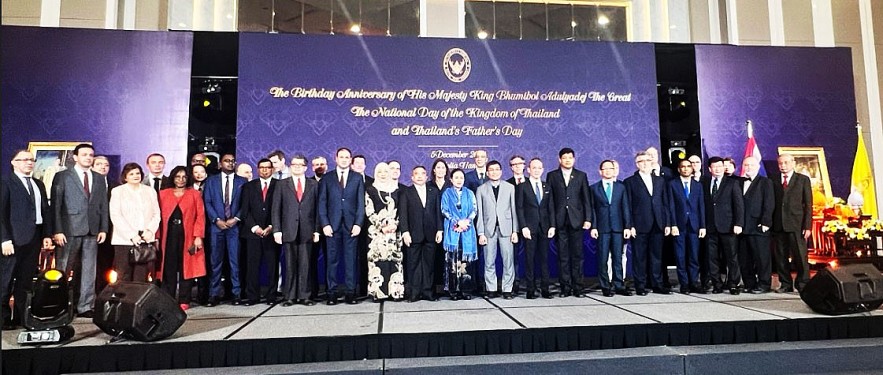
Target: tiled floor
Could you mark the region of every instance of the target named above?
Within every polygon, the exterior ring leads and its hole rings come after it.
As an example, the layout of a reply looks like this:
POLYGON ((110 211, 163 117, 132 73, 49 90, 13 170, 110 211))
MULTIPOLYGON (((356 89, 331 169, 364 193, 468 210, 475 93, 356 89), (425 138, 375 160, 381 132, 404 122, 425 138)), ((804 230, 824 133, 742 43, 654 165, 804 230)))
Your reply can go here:
MULTIPOLYGON (((742 321, 814 318, 823 316, 813 312, 794 294, 731 295, 727 294, 679 295, 618 296, 607 298, 591 292, 587 298, 563 298, 526 300, 522 295, 512 300, 476 298, 470 301, 452 301, 445 299, 435 302, 422 301, 414 303, 398 302, 375 303, 364 301, 357 305, 340 304, 335 306, 320 304, 308 307, 299 305, 289 307, 261 305, 247 307, 226 305, 210 308, 196 306, 187 311, 188 321, 170 338, 161 342, 323 336, 342 336, 387 333, 440 332, 555 327, 669 323, 678 322, 742 321)), ((77 319, 74 324, 77 334, 62 346, 105 345, 111 338, 85 319, 77 319)), ((15 341, 19 331, 3 331, 3 349, 19 348, 15 341)), ((883 314, 880 309, 872 314, 883 314)))

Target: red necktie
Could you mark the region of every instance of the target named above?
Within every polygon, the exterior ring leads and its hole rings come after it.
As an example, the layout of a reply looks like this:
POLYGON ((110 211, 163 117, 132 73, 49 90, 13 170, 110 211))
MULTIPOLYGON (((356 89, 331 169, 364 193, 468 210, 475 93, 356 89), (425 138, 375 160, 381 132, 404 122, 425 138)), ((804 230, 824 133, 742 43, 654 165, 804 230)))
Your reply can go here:
POLYGON ((297 179, 296 192, 298 202, 300 202, 302 200, 303 190, 302 184, 300 179, 297 179))
POLYGON ((265 201, 266 201, 268 186, 266 182, 263 182, 262 195, 262 200, 265 201))
POLYGON ((84 170, 84 180, 83 178, 84 184, 84 192, 88 200, 89 198, 90 200, 90 192, 89 183, 88 172, 85 172, 84 170))
POLYGON ((783 184, 782 182, 783 189, 787 189, 788 187, 788 179, 787 175, 783 175, 783 184))

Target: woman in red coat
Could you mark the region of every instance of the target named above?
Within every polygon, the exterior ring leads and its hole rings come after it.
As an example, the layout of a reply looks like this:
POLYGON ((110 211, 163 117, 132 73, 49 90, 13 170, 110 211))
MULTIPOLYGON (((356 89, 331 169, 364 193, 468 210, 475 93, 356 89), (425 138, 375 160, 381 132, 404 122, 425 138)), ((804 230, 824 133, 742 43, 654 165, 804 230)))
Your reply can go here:
POLYGON ((162 282, 162 289, 169 293, 173 298, 177 295, 180 307, 186 311, 189 307, 194 278, 204 276, 206 272, 205 263, 205 253, 203 249, 203 239, 205 232, 204 206, 200 193, 192 188, 190 175, 184 166, 177 166, 170 172, 172 187, 160 190, 159 199, 162 220, 158 236, 162 252, 162 258, 156 275, 162 282))

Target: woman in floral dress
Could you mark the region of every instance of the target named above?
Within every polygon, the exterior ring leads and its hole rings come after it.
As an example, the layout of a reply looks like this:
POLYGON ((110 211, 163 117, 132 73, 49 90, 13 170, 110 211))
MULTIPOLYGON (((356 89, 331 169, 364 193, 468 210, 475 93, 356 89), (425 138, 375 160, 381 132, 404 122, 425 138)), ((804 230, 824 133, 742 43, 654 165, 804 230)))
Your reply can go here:
POLYGON ((368 234, 369 238, 368 255, 368 294, 376 302, 389 298, 400 301, 404 296, 404 277, 402 265, 403 254, 401 236, 398 232, 397 207, 398 200, 397 183, 390 178, 388 164, 380 162, 375 168, 374 176, 376 181, 366 188, 366 212, 368 219, 368 234))
POLYGON ((460 169, 454 169, 451 174, 452 186, 443 192, 441 206, 442 213, 445 218, 443 246, 446 254, 445 261, 446 268, 445 277, 445 289, 452 300, 465 299, 471 299, 470 294, 476 287, 475 282, 472 277, 477 257, 477 245, 476 232, 474 228, 474 219, 477 214, 476 198, 473 192, 464 186, 465 180, 465 173, 460 169))

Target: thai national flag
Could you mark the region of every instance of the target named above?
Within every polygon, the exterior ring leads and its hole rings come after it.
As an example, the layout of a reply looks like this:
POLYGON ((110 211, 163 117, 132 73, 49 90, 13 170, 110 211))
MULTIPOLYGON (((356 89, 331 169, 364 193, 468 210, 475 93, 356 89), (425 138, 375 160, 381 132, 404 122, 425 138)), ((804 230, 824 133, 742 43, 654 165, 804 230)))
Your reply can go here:
MULTIPOLYGON (((750 120, 747 124, 748 139, 744 153, 743 159, 752 156, 756 158, 760 164, 760 168, 758 174, 762 176, 767 176, 764 166, 763 160, 758 146, 753 133, 753 126, 750 120)), ((739 175, 745 177, 745 172, 744 168, 739 175)))

